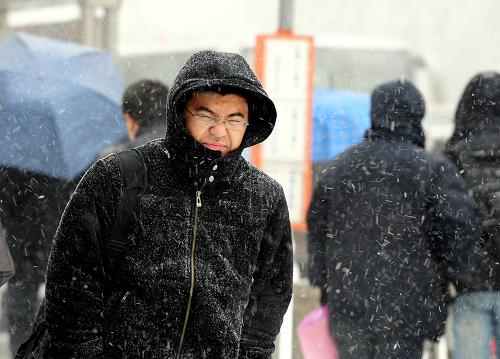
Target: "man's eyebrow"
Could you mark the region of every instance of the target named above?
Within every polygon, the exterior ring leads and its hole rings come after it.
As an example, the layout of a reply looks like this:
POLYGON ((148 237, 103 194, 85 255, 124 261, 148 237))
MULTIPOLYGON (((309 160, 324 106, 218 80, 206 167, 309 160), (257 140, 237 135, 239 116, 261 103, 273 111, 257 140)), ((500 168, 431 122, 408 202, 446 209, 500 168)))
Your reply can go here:
POLYGON ((207 107, 202 105, 201 105, 196 108, 196 111, 202 111, 210 113, 210 114, 216 116, 214 115, 218 115, 216 113, 207 107))
POLYGON ((228 117, 240 117, 244 118, 244 114, 240 112, 234 112, 236 113, 232 113, 227 116, 228 117))
MULTIPOLYGON (((200 111, 207 112, 214 116, 215 118, 217 115, 217 113, 216 113, 207 107, 202 105, 196 108, 196 111, 200 111)), ((226 117, 240 117, 244 118, 245 117, 243 113, 239 111, 227 115, 229 116, 226 117)))

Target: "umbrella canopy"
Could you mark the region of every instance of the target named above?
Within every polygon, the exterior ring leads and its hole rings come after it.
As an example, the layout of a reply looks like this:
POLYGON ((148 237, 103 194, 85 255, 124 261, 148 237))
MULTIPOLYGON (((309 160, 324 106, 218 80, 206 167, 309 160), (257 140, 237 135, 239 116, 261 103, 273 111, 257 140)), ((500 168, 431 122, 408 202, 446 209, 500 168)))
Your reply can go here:
POLYGON ((366 130, 370 128, 370 98, 368 94, 360 92, 342 89, 323 89, 314 91, 313 115, 312 159, 315 163, 327 161, 336 157, 337 155, 348 147, 362 140, 366 130))
POLYGON ((126 132, 121 113, 121 98, 124 88, 124 83, 117 67, 110 53, 76 44, 25 34, 15 33, 0 40, 0 165, 24 169, 66 180, 72 179, 88 168, 101 150, 123 137, 126 132))

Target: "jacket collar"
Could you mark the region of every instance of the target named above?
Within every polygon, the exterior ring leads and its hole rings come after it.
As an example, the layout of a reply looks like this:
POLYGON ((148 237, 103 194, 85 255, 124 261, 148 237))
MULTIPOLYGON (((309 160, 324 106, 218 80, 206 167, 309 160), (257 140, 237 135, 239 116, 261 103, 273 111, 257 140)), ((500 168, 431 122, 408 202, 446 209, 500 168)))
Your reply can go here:
POLYGON ((186 144, 181 147, 175 147, 176 141, 169 142, 168 140, 163 141, 162 147, 164 152, 170 160, 170 165, 176 176, 183 178, 188 185, 200 188, 220 183, 230 183, 235 174, 237 169, 241 167, 245 160, 241 155, 242 149, 238 149, 221 158, 220 152, 207 149, 189 136, 186 140, 186 144))
POLYGON ((377 128, 369 130, 365 133, 365 137, 367 140, 382 139, 391 142, 405 142, 413 144, 424 149, 425 145, 425 137, 421 128, 399 128, 393 131, 389 129, 385 128, 377 128))

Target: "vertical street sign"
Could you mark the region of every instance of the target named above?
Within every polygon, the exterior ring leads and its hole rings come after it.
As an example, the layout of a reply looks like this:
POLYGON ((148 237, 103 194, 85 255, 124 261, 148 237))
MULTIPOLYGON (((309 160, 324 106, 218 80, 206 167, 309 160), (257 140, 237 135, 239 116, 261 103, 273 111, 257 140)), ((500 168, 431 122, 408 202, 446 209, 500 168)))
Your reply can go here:
POLYGON ((281 31, 276 34, 258 36, 256 45, 255 58, 256 71, 270 97, 272 98, 277 108, 278 116, 276 127, 270 137, 263 144, 256 146, 252 152, 252 161, 265 172, 277 180, 283 186, 288 203, 293 230, 305 231, 305 216, 309 203, 311 187, 311 158, 310 154, 311 144, 312 100, 314 57, 313 37, 297 35, 287 31, 281 31))

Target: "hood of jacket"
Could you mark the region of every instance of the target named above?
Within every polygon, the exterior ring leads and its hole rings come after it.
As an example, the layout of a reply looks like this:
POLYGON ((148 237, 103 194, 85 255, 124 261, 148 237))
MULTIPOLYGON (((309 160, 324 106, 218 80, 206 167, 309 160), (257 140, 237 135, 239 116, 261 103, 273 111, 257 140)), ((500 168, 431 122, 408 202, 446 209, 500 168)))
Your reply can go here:
POLYGON ((500 133, 500 74, 493 72, 483 72, 473 77, 466 87, 457 107, 455 118, 455 127, 454 132, 447 145, 447 147, 461 140, 466 138, 471 141, 473 137, 479 137, 480 133, 491 132, 500 133))
POLYGON ((244 148, 263 142, 272 133, 276 120, 276 110, 273 102, 268 96, 256 76, 242 56, 238 54, 212 51, 201 51, 191 56, 179 72, 171 87, 167 103, 167 112, 165 145, 169 155, 192 167, 189 172, 189 177, 201 171, 200 164, 213 164, 214 161, 228 165, 235 157, 239 157, 244 148), (220 151, 214 151, 206 148, 199 143, 188 133, 184 124, 183 111, 186 102, 195 91, 219 91, 221 90, 227 93, 236 93, 245 97, 249 107, 249 123, 241 147, 222 158, 220 151))
POLYGON ((397 141, 410 142, 424 148, 425 140, 422 128, 421 122, 425 114, 425 104, 423 96, 419 91, 411 82, 404 80, 399 80, 380 85, 373 90, 371 98, 371 129, 367 131, 366 138, 368 139, 381 138, 392 141, 397 141))

